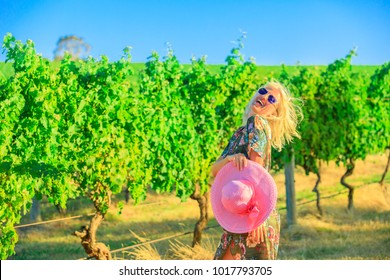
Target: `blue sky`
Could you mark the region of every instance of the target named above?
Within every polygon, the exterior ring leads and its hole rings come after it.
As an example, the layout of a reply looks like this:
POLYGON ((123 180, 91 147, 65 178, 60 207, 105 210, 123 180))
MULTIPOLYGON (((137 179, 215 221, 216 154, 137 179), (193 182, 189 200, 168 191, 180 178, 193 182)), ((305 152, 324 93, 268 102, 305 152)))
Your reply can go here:
MULTIPOLYGON (((121 58, 123 49, 127 46, 132 46, 133 62, 145 62, 152 51, 156 51, 163 57, 167 52, 168 42, 181 63, 189 63, 193 56, 197 58, 206 55, 208 64, 222 64, 242 32, 246 33, 243 52, 246 59, 253 57, 258 65, 294 65, 298 63, 305 65, 326 65, 344 56, 356 46, 358 55, 352 63, 364 65, 378 65, 390 61, 390 0, 384 1, 374 0, 360 1, 342 0, 338 1, 292 0, 269 1, 257 0, 220 1, 206 0, 159 1, 137 0, 49 0, 24 1, 20 0, 0 0, 0 32, 1 40, 8 31, 24 43, 28 38, 34 41, 37 51, 45 57, 52 59, 54 49, 59 38, 66 35, 73 35, 83 38, 91 47, 90 55, 97 57, 105 54, 112 62, 121 58)), ((0 53, 0 61, 5 61, 5 55, 0 53)))

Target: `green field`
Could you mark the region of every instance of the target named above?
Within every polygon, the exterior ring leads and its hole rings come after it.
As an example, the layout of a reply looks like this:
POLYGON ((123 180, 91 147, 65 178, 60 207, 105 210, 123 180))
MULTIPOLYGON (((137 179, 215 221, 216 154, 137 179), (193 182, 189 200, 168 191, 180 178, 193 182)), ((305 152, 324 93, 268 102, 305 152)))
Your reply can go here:
MULTIPOLYGON (((264 77, 272 74, 276 76, 281 72, 282 68, 281 66, 265 66, 259 65, 257 68, 257 72, 259 77, 264 77)), ((12 64, 8 63, 0 62, 0 77, 4 77, 9 78, 13 73, 12 64)), ((372 75, 379 66, 357 65, 352 67, 354 71, 364 72, 368 74, 368 75, 372 75)), ((212 73, 216 73, 220 70, 223 65, 208 65, 209 69, 212 73)), ((144 63, 132 63, 134 71, 139 71, 144 68, 144 63)), ((286 66, 288 71, 291 71, 291 73, 295 73, 300 66, 286 66)), ((310 67, 317 67, 320 69, 325 69, 327 66, 307 66, 310 67)), ((52 62, 54 68, 58 66, 58 62, 52 62)), ((183 66, 186 67, 186 65, 183 66)))
MULTIPOLYGON (((390 190, 390 179, 387 175, 383 188, 377 183, 383 173, 387 160, 387 155, 370 156, 364 161, 357 162, 355 173, 347 180, 356 187, 355 198, 355 208, 353 212, 347 211, 347 193, 339 183, 339 179, 346 170, 331 163, 322 167, 322 181, 320 188, 323 197, 322 204, 324 215, 320 216, 313 201, 315 197, 311 190, 316 180, 315 175, 306 176, 300 167, 295 170, 298 212, 298 223, 287 228, 285 205, 284 176, 283 172, 273 174, 278 187, 279 196, 278 203, 282 220, 282 226, 279 259, 313 259, 317 260, 336 259, 383 259, 390 260, 390 190), (333 194, 339 194, 330 198, 325 198, 333 194)), ((112 207, 98 231, 97 241, 102 242, 109 246, 115 259, 212 259, 221 231, 210 210, 209 228, 204 233, 202 247, 191 248, 192 231, 198 217, 199 210, 196 202, 190 199, 183 203, 173 194, 157 194, 150 191, 146 200, 139 205, 126 204, 121 215, 117 214, 117 207, 112 207), (133 245, 146 242, 146 245, 135 247, 133 245), (123 251, 121 249, 129 246, 133 246, 123 251)), ((54 259, 67 260, 82 259, 86 257, 84 250, 81 246, 78 238, 71 233, 89 222, 87 217, 22 228, 18 228, 19 240, 15 248, 16 254, 8 259, 45 259, 54 259)), ((88 200, 77 199, 68 201, 67 217, 91 214, 94 208, 88 200)), ((42 205, 42 220, 61 219, 55 207, 43 200, 42 205)), ((117 202, 124 199, 124 193, 115 196, 114 200, 117 202)), ((30 223, 28 214, 23 217, 21 224, 30 223)))

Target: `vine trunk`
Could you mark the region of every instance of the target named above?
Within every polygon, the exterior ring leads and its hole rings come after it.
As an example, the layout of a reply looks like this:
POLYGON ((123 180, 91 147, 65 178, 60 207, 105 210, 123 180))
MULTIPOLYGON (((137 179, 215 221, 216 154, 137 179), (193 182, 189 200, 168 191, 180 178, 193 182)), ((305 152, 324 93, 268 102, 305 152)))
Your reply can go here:
POLYGON ((316 205, 320 215, 321 215, 322 217, 323 213, 320 203, 320 192, 318 187, 320 182, 321 182, 321 176, 320 171, 319 171, 315 173, 317 177, 317 180, 315 185, 312 191, 316 193, 316 205))
POLYGON ((353 204, 354 187, 346 182, 346 178, 352 175, 355 167, 355 164, 353 159, 349 159, 349 164, 347 164, 347 170, 343 176, 342 176, 340 181, 342 185, 349 189, 348 198, 348 210, 353 210, 354 205, 353 204))
MULTIPOLYGON (((73 234, 81 239, 81 244, 86 252, 90 258, 94 258, 98 260, 111 260, 112 258, 109 248, 105 244, 100 242, 96 242, 96 233, 99 226, 104 219, 105 214, 100 210, 99 204, 96 199, 91 198, 94 204, 96 211, 95 215, 91 219, 89 226, 83 226, 80 231, 73 232, 75 233, 73 234)), ((111 203, 111 193, 109 192, 106 197, 106 201, 108 208, 111 203)))
POLYGON ((200 192, 200 188, 199 184, 196 184, 195 188, 195 192, 191 195, 191 198, 197 201, 200 211, 200 215, 199 219, 195 225, 193 238, 192 247, 195 247, 195 245, 201 245, 202 233, 208 222, 208 212, 209 196, 209 192, 204 193, 206 194, 201 194, 200 192))
POLYGON ((383 186, 385 177, 388 171, 390 163, 390 147, 387 147, 387 148, 389 151, 388 159, 387 164, 385 168, 385 170, 381 178, 380 182, 379 182, 381 186, 383 186))

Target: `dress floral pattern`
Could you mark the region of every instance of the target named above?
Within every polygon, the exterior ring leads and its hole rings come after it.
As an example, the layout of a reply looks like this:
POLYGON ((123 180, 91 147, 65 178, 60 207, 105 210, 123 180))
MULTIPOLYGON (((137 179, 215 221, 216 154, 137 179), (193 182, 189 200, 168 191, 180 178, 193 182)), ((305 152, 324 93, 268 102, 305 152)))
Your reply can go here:
MULTIPOLYGON (((214 256, 215 260, 223 259, 226 253, 230 253, 233 258, 243 260, 260 260, 258 259, 272 260, 276 259, 278 250, 280 231, 280 216, 275 208, 272 213, 264 223, 251 232, 242 234, 232 233, 224 230, 221 239, 214 256)), ((268 171, 270 167, 271 135, 271 131, 267 120, 257 115, 248 118, 247 124, 236 130, 222 154, 222 157, 239 153, 244 154, 249 160, 249 150, 251 149, 258 153, 264 160, 264 166, 268 171)))

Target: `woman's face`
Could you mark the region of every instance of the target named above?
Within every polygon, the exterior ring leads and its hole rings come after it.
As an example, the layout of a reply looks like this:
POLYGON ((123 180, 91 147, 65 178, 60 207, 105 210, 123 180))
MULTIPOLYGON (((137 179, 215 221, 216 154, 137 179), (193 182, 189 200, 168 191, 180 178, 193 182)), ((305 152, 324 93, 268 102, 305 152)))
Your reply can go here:
POLYGON ((281 97, 280 91, 271 87, 266 87, 264 88, 268 91, 266 94, 262 95, 258 93, 256 95, 251 105, 252 112, 259 115, 266 116, 277 116, 277 110, 280 103, 281 97), (273 98, 277 101, 276 102, 272 104, 272 100, 273 98), (270 96, 274 96, 272 97, 274 98, 270 97, 270 96))

